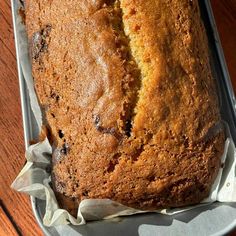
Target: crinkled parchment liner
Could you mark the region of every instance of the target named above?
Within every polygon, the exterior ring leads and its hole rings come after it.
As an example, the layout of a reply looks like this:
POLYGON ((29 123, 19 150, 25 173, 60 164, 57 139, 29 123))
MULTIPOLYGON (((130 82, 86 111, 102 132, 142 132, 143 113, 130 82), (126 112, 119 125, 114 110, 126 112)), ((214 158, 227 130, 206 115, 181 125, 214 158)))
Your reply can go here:
MULTIPOLYGON (((31 146, 27 149, 26 154, 27 163, 12 184, 12 188, 20 192, 23 192, 35 197, 46 201, 46 206, 45 215, 42 222, 47 226, 53 226, 69 224, 78 225, 85 224, 87 220, 95 220, 112 218, 118 216, 130 215, 145 212, 130 208, 108 199, 90 199, 84 200, 80 203, 77 216, 77 219, 72 216, 65 210, 59 208, 54 194, 49 184, 51 180, 50 175, 47 171, 51 164, 51 157, 52 149, 47 139, 44 141, 31 146)), ((209 197, 200 204, 194 206, 182 208, 175 208, 170 210, 166 209, 155 211, 162 214, 166 214, 170 215, 189 210, 196 207, 202 206, 202 204, 209 204, 215 201, 226 202, 236 202, 236 182, 235 171, 236 161, 234 144, 230 136, 228 127, 228 137, 225 143, 224 155, 222 157, 222 163, 224 163, 224 168, 221 168, 213 186, 209 197)), ((25 31, 25 27, 21 22, 20 16, 16 16, 16 36, 19 41, 18 46, 20 50, 19 53, 19 59, 30 97, 31 107, 37 122, 38 127, 40 128, 42 123, 42 117, 40 109, 34 89, 33 81, 31 73, 31 67, 28 55, 28 45, 25 31)), ((18 9, 20 6, 17 0, 18 9)))

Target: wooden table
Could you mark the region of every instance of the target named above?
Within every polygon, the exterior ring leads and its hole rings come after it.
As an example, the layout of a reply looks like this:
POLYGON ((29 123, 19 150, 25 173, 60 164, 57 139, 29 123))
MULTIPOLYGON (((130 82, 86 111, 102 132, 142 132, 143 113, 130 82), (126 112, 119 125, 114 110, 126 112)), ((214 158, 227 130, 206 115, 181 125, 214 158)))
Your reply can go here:
MULTIPOLYGON (((0 167, 0 236, 23 235, 38 236, 43 235, 32 213, 29 197, 18 193, 9 188, 10 185, 25 163, 24 154, 24 143, 20 102, 15 52, 10 0, 0 0, 0 158, 1 162, 0 167)), ((221 39, 234 88, 236 92, 236 4, 236 0, 212 0, 212 4, 220 34, 221 39)), ((232 235, 236 236, 236 230, 232 235)))

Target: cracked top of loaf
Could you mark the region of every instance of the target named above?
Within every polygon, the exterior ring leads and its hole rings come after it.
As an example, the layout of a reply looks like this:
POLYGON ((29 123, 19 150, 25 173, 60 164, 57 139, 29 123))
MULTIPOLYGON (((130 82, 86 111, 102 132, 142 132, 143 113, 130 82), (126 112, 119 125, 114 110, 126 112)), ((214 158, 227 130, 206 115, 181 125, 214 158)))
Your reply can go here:
POLYGON ((128 206, 143 210, 184 206, 197 203, 207 197, 220 166, 220 158, 223 152, 225 138, 220 119, 219 107, 215 85, 210 66, 209 59, 208 43, 197 0, 69 0, 65 1, 53 0, 26 0, 26 21, 35 87, 44 115, 50 141, 53 146, 52 169, 53 187, 62 206, 75 214, 75 210, 81 200, 89 198, 108 198, 128 206))

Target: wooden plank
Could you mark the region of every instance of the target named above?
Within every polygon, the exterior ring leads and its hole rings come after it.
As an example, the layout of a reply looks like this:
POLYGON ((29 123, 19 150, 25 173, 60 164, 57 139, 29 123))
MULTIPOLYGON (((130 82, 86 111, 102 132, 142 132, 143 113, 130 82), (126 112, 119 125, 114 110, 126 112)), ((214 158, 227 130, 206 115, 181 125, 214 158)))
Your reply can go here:
POLYGON ((236 229, 234 229, 229 236, 236 236, 236 229))
POLYGON ((17 236, 21 234, 17 232, 17 230, 10 219, 7 214, 3 209, 1 205, 0 208, 0 235, 3 236, 17 236))
POLYGON ((14 39, 12 25, 11 11, 9 1, 5 0, 1 0, 0 4, 0 82, 0 154, 1 163, 0 168, 0 183, 1 189, 0 194, 0 198, 4 205, 8 213, 6 217, 1 211, 1 227, 0 235, 9 235, 15 235, 12 228, 9 226, 11 221, 7 221, 7 216, 15 223, 18 232, 22 235, 39 236, 44 235, 37 224, 32 212, 30 201, 28 196, 18 193, 9 187, 25 163, 24 151, 24 143, 19 93, 15 54, 14 39))
POLYGON ((226 1, 218 0, 211 0, 212 6, 218 29, 221 41, 223 47, 226 60, 230 74, 232 82, 234 87, 234 91, 236 92, 236 1, 234 0, 224 0, 226 1))
MULTIPOLYGON (((10 0, 0 0, 0 96, 0 158, 1 162, 0 169, 0 184, 2 191, 0 191, 0 198, 4 205, 5 209, 0 206, 0 235, 23 235, 38 236, 43 235, 33 216, 29 199, 27 196, 16 192, 9 188, 10 185, 23 166, 25 161, 24 154, 24 144, 19 92, 15 56, 14 40, 10 4, 10 0)), ((235 90, 236 91, 236 17, 236 0, 211 0, 226 59, 235 90)), ((236 236, 236 231, 230 235, 236 236)))

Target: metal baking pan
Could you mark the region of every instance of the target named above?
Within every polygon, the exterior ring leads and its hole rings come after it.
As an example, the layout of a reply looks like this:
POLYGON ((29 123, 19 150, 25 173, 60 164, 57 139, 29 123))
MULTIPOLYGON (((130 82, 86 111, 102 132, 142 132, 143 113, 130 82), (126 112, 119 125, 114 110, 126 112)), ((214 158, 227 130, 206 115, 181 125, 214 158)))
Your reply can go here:
MULTIPOLYGON (((161 215, 152 213, 119 218, 111 220, 90 222, 82 226, 70 226, 72 225, 53 227, 45 227, 42 222, 45 206, 45 201, 31 197, 32 207, 34 213, 37 221, 45 235, 69 235, 73 236, 80 235, 111 235, 115 236, 126 235, 175 235, 223 235, 228 233, 236 227, 236 203, 224 204, 216 202, 210 205, 201 207, 182 213, 172 216, 161 215)), ((217 80, 221 103, 221 108, 222 118, 228 123, 234 143, 236 140, 236 106, 235 97, 221 46, 209 0, 199 1, 204 22, 207 30, 212 57, 212 62, 215 72, 217 80)), ((29 145, 29 141, 35 139, 39 133, 36 127, 35 119, 30 107, 29 97, 23 75, 19 60, 19 43, 16 31, 16 17, 18 17, 17 0, 11 0, 15 38, 17 61, 21 99, 24 133, 25 143, 26 149, 29 145)))

